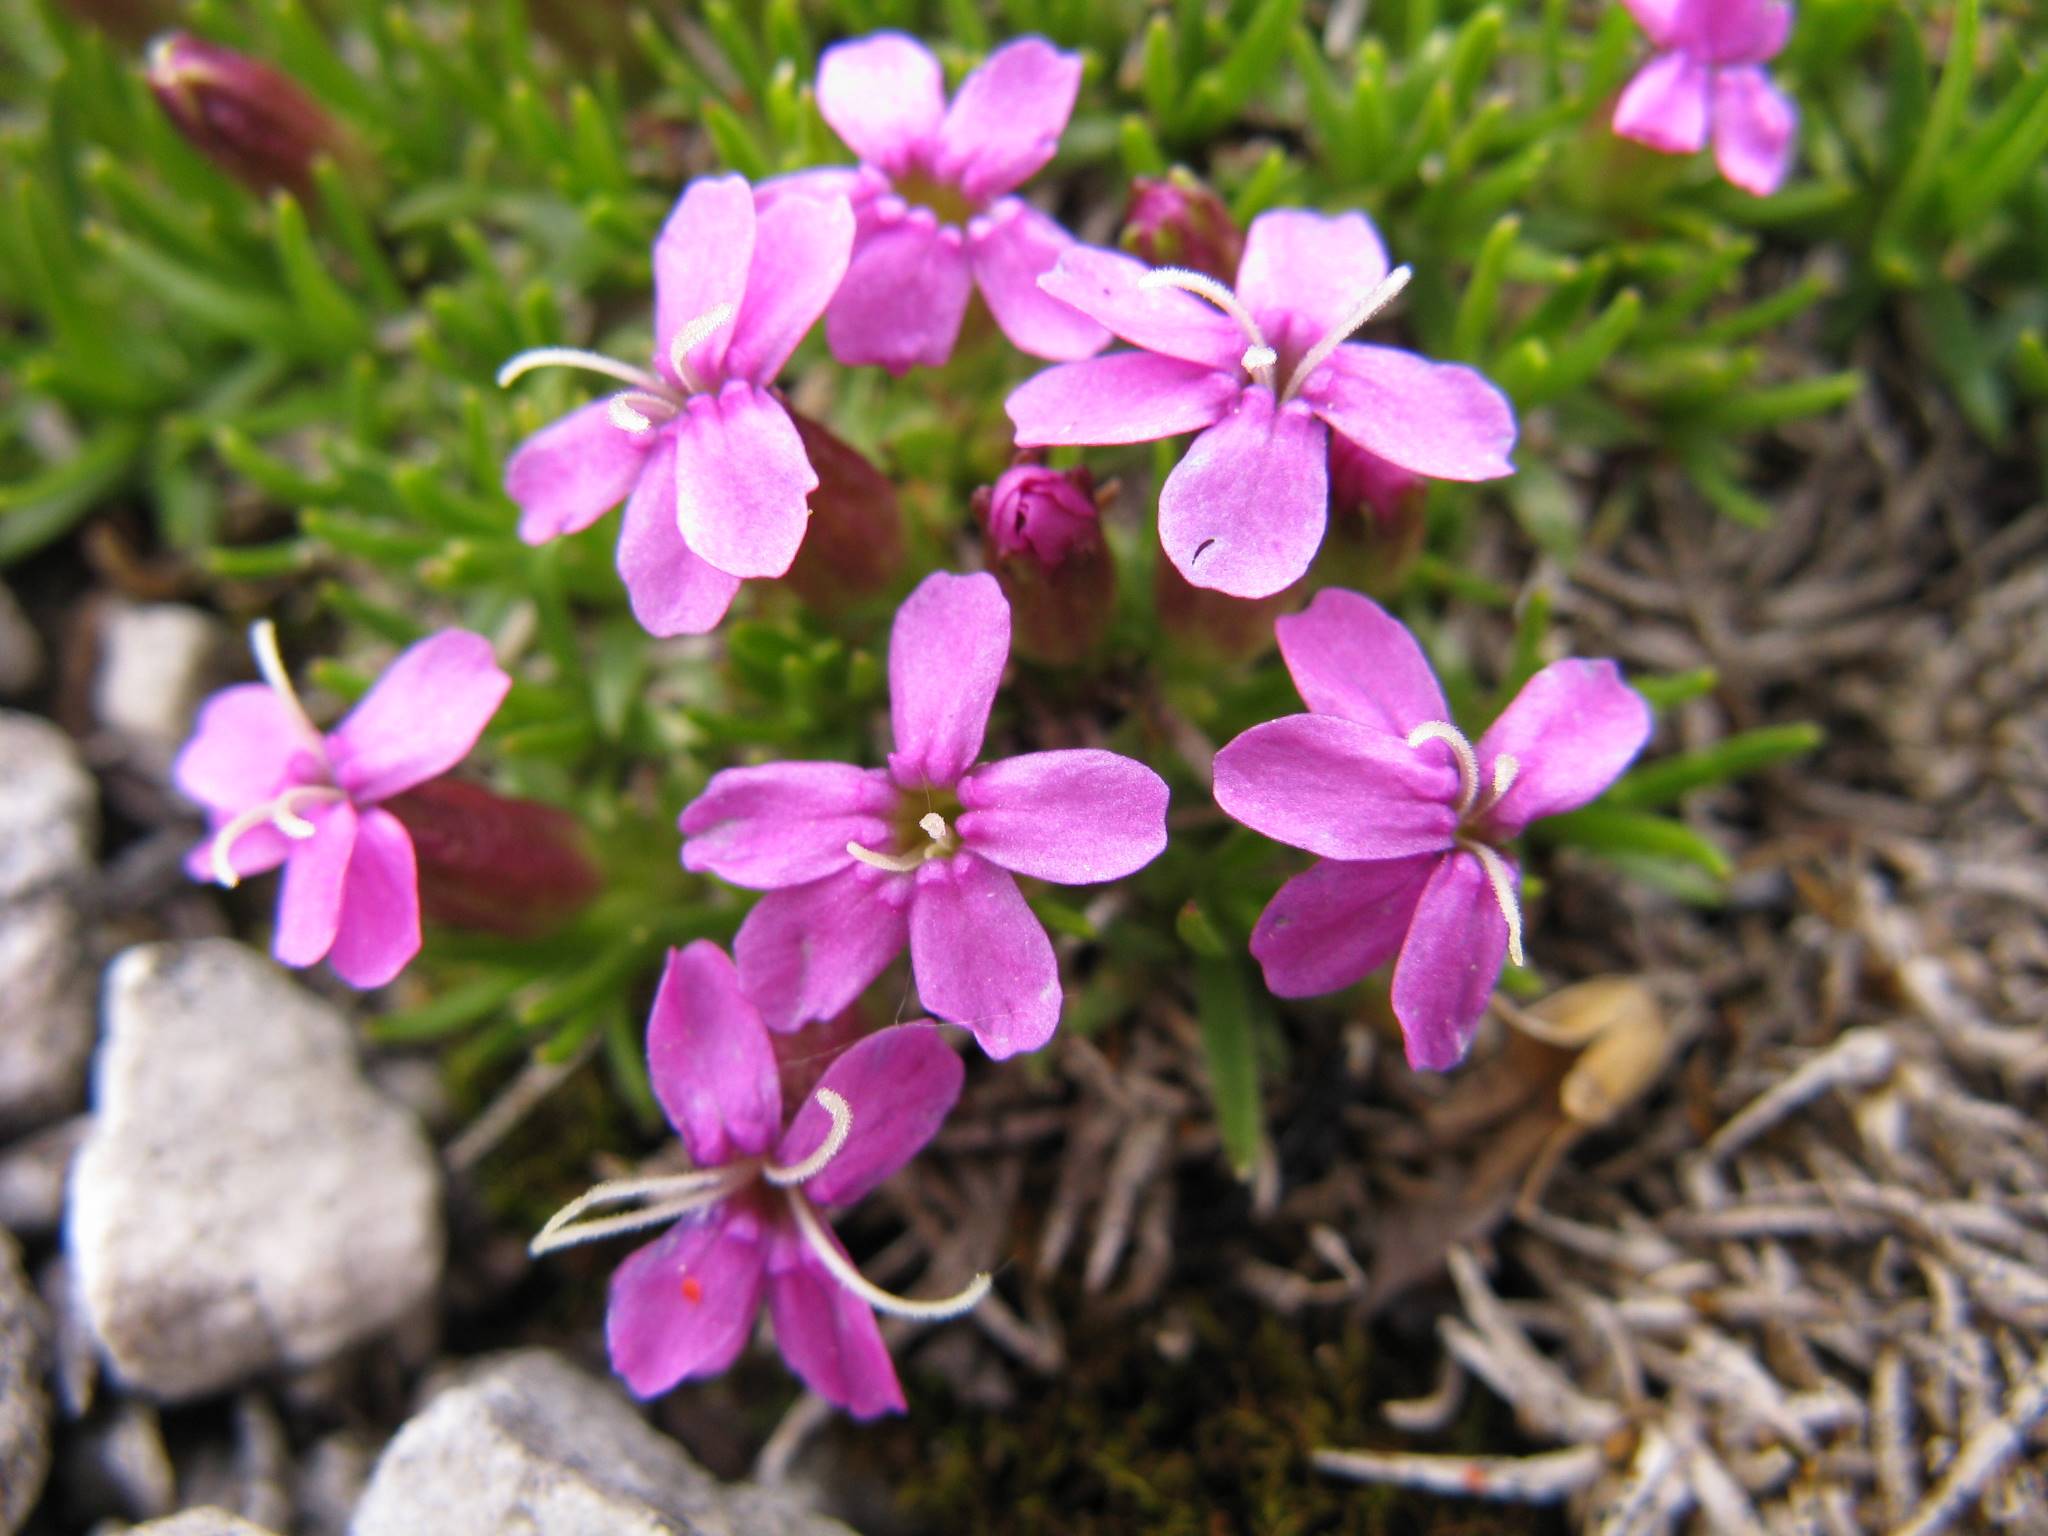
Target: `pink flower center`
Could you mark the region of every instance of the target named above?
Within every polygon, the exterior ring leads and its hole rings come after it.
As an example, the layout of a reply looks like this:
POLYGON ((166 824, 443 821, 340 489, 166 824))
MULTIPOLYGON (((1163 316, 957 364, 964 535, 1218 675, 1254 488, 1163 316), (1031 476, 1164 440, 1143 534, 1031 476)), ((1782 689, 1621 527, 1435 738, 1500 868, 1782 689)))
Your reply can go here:
POLYGON ((848 854, 869 867, 896 873, 912 873, 930 860, 951 857, 960 850, 959 840, 948 819, 948 812, 956 820, 960 809, 955 793, 928 789, 920 794, 904 794, 900 803, 892 849, 876 850, 852 841, 845 846, 848 854))
POLYGON ((272 826, 294 840, 310 839, 318 829, 302 812, 317 805, 345 800, 346 793, 332 784, 332 770, 322 733, 312 724, 281 660, 274 626, 267 618, 251 626, 251 645, 260 674, 282 704, 303 739, 304 750, 292 756, 285 773, 290 782, 265 801, 242 810, 215 831, 209 846, 209 861, 216 883, 232 890, 241 880, 232 863, 232 849, 241 838, 262 826, 272 826))
POLYGON ((602 354, 577 348, 551 347, 531 349, 509 359, 500 369, 496 381, 505 388, 527 373, 548 367, 567 367, 600 374, 631 386, 610 400, 608 412, 612 425, 631 436, 639 436, 659 430, 679 414, 691 395, 711 393, 719 381, 698 371, 689 356, 709 338, 734 321, 736 312, 730 303, 721 303, 680 328, 670 340, 668 362, 677 384, 660 375, 602 354))
POLYGON ((1315 343, 1297 357, 1284 357, 1268 339, 1256 317, 1228 286, 1202 273, 1171 267, 1154 269, 1139 281, 1141 289, 1177 288, 1194 294, 1215 305, 1238 324, 1248 344, 1239 362, 1249 382, 1273 390, 1280 405, 1291 401, 1340 344, 1400 294, 1412 276, 1412 269, 1404 265, 1393 270, 1370 288, 1315 343), (1285 388, 1276 387, 1277 371, 1285 367, 1285 388))
POLYGON ((1494 759, 1491 781, 1482 788, 1478 757, 1468 739, 1450 722, 1434 721, 1417 726, 1406 738, 1409 746, 1419 748, 1434 740, 1451 749, 1459 777, 1459 797, 1455 806, 1460 822, 1453 839, 1456 847, 1473 855, 1481 865, 1507 925, 1509 961, 1519 967, 1525 964, 1522 940, 1523 927, 1517 877, 1496 845, 1498 835, 1488 818, 1514 784, 1520 770, 1519 760, 1503 752, 1494 759))
POLYGON ((969 198, 959 187, 940 179, 924 167, 912 165, 891 180, 892 191, 909 205, 928 209, 942 225, 963 226, 982 210, 982 205, 969 198))

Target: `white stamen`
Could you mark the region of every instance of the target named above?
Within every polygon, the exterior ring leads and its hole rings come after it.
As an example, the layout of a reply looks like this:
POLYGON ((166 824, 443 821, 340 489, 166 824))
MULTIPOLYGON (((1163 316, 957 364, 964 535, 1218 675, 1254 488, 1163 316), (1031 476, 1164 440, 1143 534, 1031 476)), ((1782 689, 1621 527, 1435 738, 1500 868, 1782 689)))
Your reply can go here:
POLYGON ((676 406, 665 397, 642 391, 627 391, 608 401, 608 416, 613 426, 626 433, 637 435, 650 431, 659 423, 666 423, 676 415, 676 406))
POLYGON ((1269 370, 1277 363, 1278 353, 1269 346, 1255 346, 1248 346, 1241 359, 1241 365, 1247 373, 1256 376, 1263 370, 1269 370))
POLYGON ((1213 277, 1183 268, 1165 267, 1151 270, 1141 277, 1138 286, 1143 291, 1170 287, 1189 292, 1210 302, 1236 322, 1250 345, 1241 359, 1247 373, 1269 388, 1273 385, 1271 369, 1277 358, 1256 320, 1231 289, 1213 277))
POLYGON ((845 846, 849 855, 871 867, 895 873, 912 873, 929 859, 951 854, 959 844, 941 814, 932 811, 920 819, 918 825, 930 840, 925 847, 898 854, 884 854, 850 841, 845 846))
POLYGON ((299 806, 336 802, 345 798, 344 792, 335 787, 323 785, 304 785, 285 790, 271 802, 271 820, 286 836, 302 842, 316 835, 318 829, 316 824, 299 814, 299 806))
POLYGON ((825 1139, 815 1151, 799 1163, 788 1167, 764 1165, 762 1172, 767 1182, 778 1187, 789 1188, 804 1183, 825 1169, 844 1146, 851 1131, 853 1120, 850 1108, 842 1096, 827 1087, 816 1090, 815 1099, 831 1118, 831 1126, 825 1139))
POLYGON ((1492 847, 1473 839, 1459 839, 1459 846, 1479 860, 1495 895, 1508 929, 1508 959, 1514 965, 1521 968, 1525 963, 1522 941, 1522 920, 1515 876, 1502 856, 1492 847))
POLYGON ((1393 270, 1348 311, 1302 358, 1295 368, 1287 384, 1283 399, 1291 399, 1338 346, 1402 292, 1413 275, 1410 267, 1404 265, 1393 270))
POLYGON ((1407 745, 1418 748, 1426 741, 1440 741, 1450 748, 1456 760, 1460 783, 1460 798, 1456 809, 1461 819, 1471 808, 1478 794, 1478 766, 1475 752, 1466 737, 1452 723, 1436 721, 1417 726, 1406 737, 1407 745))
POLYGON ((753 1172, 748 1163, 678 1175, 609 1181, 596 1185, 554 1215, 530 1243, 528 1253, 536 1257, 571 1246, 667 1222, 722 1199, 746 1183, 753 1172), (638 1200, 652 1201, 641 1209, 580 1223, 576 1220, 586 1210, 638 1200))
POLYGON ((955 841, 943 817, 938 812, 931 812, 922 817, 918 824, 931 840, 932 848, 926 852, 928 858, 932 852, 949 852, 955 846, 955 841))
POLYGON ((655 393, 664 392, 664 382, 650 372, 598 353, 582 349, 559 347, 542 347, 519 353, 501 366, 496 379, 500 387, 507 387, 527 373, 546 367, 569 367, 597 373, 655 393))
POLYGON ((834 1279, 878 1312, 917 1321, 941 1321, 956 1317, 973 1308, 992 1287, 991 1275, 979 1273, 966 1287, 951 1297, 923 1300, 900 1297, 869 1282, 843 1254, 800 1191, 789 1192, 789 1207, 808 1246, 834 1279))
POLYGON ((692 371, 687 356, 712 335, 732 321, 736 312, 730 303, 721 303, 683 326, 672 339, 669 350, 669 359, 674 372, 695 391, 703 392, 705 386, 692 371))
POLYGON ((1502 800, 1512 787, 1519 774, 1519 761, 1514 755, 1502 753, 1495 760, 1490 789, 1486 795, 1475 807, 1475 813, 1483 813, 1490 810, 1502 800))
POLYGON ((250 631, 251 649, 261 677, 291 713, 325 761, 324 738, 312 721, 293 685, 280 653, 275 626, 269 619, 262 619, 253 624, 250 631))
POLYGON ((340 801, 347 797, 340 789, 324 785, 300 785, 286 790, 271 800, 245 810, 220 828, 214 835, 209 847, 209 863, 215 881, 226 889, 235 889, 241 881, 231 862, 232 847, 244 835, 262 825, 271 824, 293 839, 302 841, 317 834, 318 826, 297 813, 300 806, 340 801))
POLYGON ((214 881, 225 889, 235 889, 241 880, 230 861, 232 847, 243 835, 259 826, 269 824, 272 819, 272 805, 265 803, 238 814, 215 833, 209 848, 209 862, 214 881))

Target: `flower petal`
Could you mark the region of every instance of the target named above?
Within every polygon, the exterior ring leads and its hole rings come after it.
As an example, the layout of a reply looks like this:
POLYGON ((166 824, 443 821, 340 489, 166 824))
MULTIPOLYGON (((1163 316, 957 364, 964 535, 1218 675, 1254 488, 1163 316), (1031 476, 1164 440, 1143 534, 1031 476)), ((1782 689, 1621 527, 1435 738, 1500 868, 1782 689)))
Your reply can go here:
MULTIPOLYGON (((777 1345, 789 1367, 812 1391, 860 1420, 889 1412, 904 1412, 906 1407, 896 1372, 871 1308, 839 1284, 791 1227, 778 1223, 770 1248, 768 1302, 777 1345)), ((845 1250, 827 1228, 828 1238, 843 1257, 845 1250)))
POLYGON ((713 874, 738 886, 766 890, 807 883, 847 867, 849 841, 880 849, 893 835, 890 820, 901 797, 885 771, 829 762, 788 762, 720 770, 681 814, 683 868, 713 874))
POLYGON ((1723 176, 1732 184, 1756 196, 1768 196, 1779 188, 1787 174, 1797 133, 1798 113, 1796 105, 1773 85, 1760 67, 1721 68, 1715 75, 1713 137, 1716 161, 1723 176))
POLYGON ((751 909, 735 936, 734 953, 743 989, 771 1030, 790 1031, 809 1021, 832 1018, 856 999, 903 948, 907 930, 904 908, 910 897, 910 880, 854 864, 835 874, 805 885, 769 892, 751 909))
POLYGON ((413 841, 403 825, 388 811, 373 807, 360 813, 353 850, 348 862, 337 929, 327 959, 330 966, 347 984, 364 990, 382 986, 394 979, 422 948, 419 884, 413 841))
POLYGON ((905 217, 860 233, 844 278, 826 311, 826 336, 835 358, 850 366, 880 365, 899 376, 915 365, 938 366, 950 358, 973 287, 973 273, 959 230, 940 226, 928 210, 912 209, 905 217))
POLYGON ((1244 387, 1237 375, 1143 351, 1129 351, 1045 369, 1012 391, 1005 404, 1020 446, 1136 443, 1201 430, 1225 415, 1244 387))
POLYGON ((720 571, 689 549, 678 526, 674 445, 666 439, 650 458, 626 507, 616 551, 616 563, 636 619, 650 634, 661 637, 709 633, 723 619, 742 583, 740 578, 720 571))
POLYGON ((1422 893, 1395 966, 1391 995, 1393 1010, 1402 1027, 1408 1061, 1417 1070, 1447 1071, 1462 1061, 1505 963, 1508 927, 1497 898, 1477 857, 1460 849, 1441 860, 1422 893))
POLYGON ((358 804, 374 803, 450 770, 469 753, 510 689, 512 679, 497 665, 489 642, 479 634, 452 628, 427 637, 402 652, 326 739, 336 781, 358 804))
POLYGON ((1214 758, 1214 796, 1227 814, 1264 835, 1328 858, 1379 861, 1449 848, 1457 826, 1457 774, 1440 756, 1412 749, 1400 738, 1335 715, 1287 716, 1252 727, 1223 748, 1214 758))
POLYGON ((1161 547, 1190 584, 1242 598, 1263 598, 1280 591, 1304 575, 1322 540, 1327 519, 1327 432, 1316 418, 1298 405, 1275 411, 1272 394, 1261 387, 1242 390, 1232 410, 1197 438, 1162 486, 1158 505, 1161 547))
POLYGON ((1708 99, 1710 72, 1707 66, 1691 54, 1676 51, 1658 54, 1635 75, 1619 99, 1611 122, 1614 133, 1666 153, 1694 153, 1706 145, 1708 129, 1708 99))
POLYGON ((1285 353, 1303 351, 1316 343, 1388 274, 1390 261, 1372 221, 1359 211, 1330 216, 1305 210, 1279 209, 1260 214, 1250 225, 1237 276, 1236 294, 1257 320, 1271 344, 1285 353))
POLYGON ((180 750, 172 766, 173 780, 182 794, 209 810, 230 815, 270 800, 291 784, 317 782, 321 744, 311 736, 298 715, 267 685, 249 682, 214 693, 199 710, 193 734, 180 750))
MULTIPOLYGON (((272 825, 266 824, 249 829, 236 838, 227 856, 229 865, 239 879, 247 879, 265 873, 280 866, 298 844, 272 825)), ((201 883, 213 883, 216 873, 213 860, 215 837, 210 836, 193 847, 185 856, 184 867, 188 876, 201 883)), ((216 833, 228 818, 213 817, 216 833)))
POLYGON ((648 1075, 656 1097, 697 1167, 709 1168, 766 1152, 781 1129, 782 1109, 779 1074, 771 1040, 754 1005, 743 995, 735 966, 722 949, 705 939, 670 952, 649 1018, 647 1042, 648 1075))
POLYGON ((792 1120, 777 1149, 774 1161, 786 1167, 801 1162, 821 1148, 830 1131, 830 1116, 817 1099, 815 1091, 829 1089, 843 1097, 853 1118, 847 1141, 824 1169, 802 1186, 806 1197, 823 1206, 855 1203, 896 1172, 935 1135, 958 1099, 964 1076, 962 1063, 933 1024, 905 1024, 883 1029, 855 1043, 835 1059, 792 1120))
POLYGON ((1029 37, 1011 42, 993 52, 962 81, 940 128, 934 170, 937 178, 957 188, 976 204, 1011 191, 1051 160, 1073 110, 1082 74, 1082 60, 1038 38, 1029 37))
POLYGON ((1250 949, 1262 967, 1268 991, 1282 998, 1307 997, 1337 991, 1356 983, 1398 953, 1424 887, 1443 855, 1431 852, 1398 859, 1355 862, 1324 859, 1285 883, 1263 911, 1252 935, 1250 949))
POLYGON ((1077 749, 1034 753, 980 765, 962 779, 957 787, 963 811, 956 828, 962 840, 974 853, 1016 873, 1066 884, 1086 884, 1123 878, 1150 863, 1166 847, 1167 784, 1158 774, 1135 760, 1103 750, 1077 749))
POLYGON ((1688 7, 1679 45, 1717 65, 1757 63, 1775 56, 1784 46, 1792 24, 1791 7, 1782 0, 1694 0, 1688 7))
MULTIPOLYGON (((1675 47, 1691 26, 1690 13, 1698 9, 1697 0, 1624 0, 1624 4, 1652 42, 1660 49, 1675 47)), ((1710 3, 1722 3, 1722 0, 1710 0, 1710 3)))
POLYGON ((350 860, 356 843, 358 819, 355 809, 344 801, 308 809, 307 818, 316 827, 312 837, 293 843, 285 861, 272 946, 273 956, 283 965, 297 967, 311 966, 326 956, 334 942, 340 923, 350 860))
POLYGON ((609 396, 579 408, 526 438, 507 461, 503 480, 505 492, 521 510, 518 533, 521 540, 534 546, 592 525, 633 490, 656 434, 627 432, 611 422, 609 396))
POLYGON ((890 634, 889 669, 894 749, 888 763, 896 784, 908 790, 951 787, 979 757, 987 721, 1009 652, 1011 629, 1010 607, 994 577, 982 572, 965 576, 935 571, 919 584, 899 608, 890 634))
POLYGON ((1513 836, 1533 820, 1584 806, 1603 792, 1633 761, 1649 737, 1653 722, 1646 701, 1626 683, 1612 660, 1572 660, 1553 663, 1532 676, 1477 744, 1481 784, 1490 783, 1496 758, 1511 753, 1519 767, 1509 791, 1485 816, 1489 827, 1500 837, 1513 836))
POLYGON ((965 850, 948 859, 928 861, 917 873, 909 925, 912 964, 920 999, 928 1013, 969 1029, 992 1059, 1000 1059, 1042 1047, 1057 1027, 1062 997, 1056 959, 1047 934, 1009 873, 965 850))
POLYGON ((683 539, 696 554, 719 570, 733 577, 777 577, 786 572, 802 542, 809 515, 806 497, 818 482, 785 407, 768 392, 736 379, 715 395, 693 395, 675 427, 676 514, 683 539))
POLYGON ((612 1275, 605 1326, 612 1367, 638 1398, 656 1397, 685 1380, 718 1375, 735 1361, 748 1343, 766 1284, 767 1243, 760 1219, 748 1209, 726 1204, 699 1219, 680 1222, 661 1237, 630 1255, 612 1275))
POLYGON ((1400 349, 1354 343, 1341 344, 1302 391, 1302 397, 1331 427, 1367 451, 1416 474, 1453 481, 1481 481, 1513 474, 1510 452, 1518 435, 1514 411, 1506 397, 1477 371, 1461 365, 1437 363, 1400 349))
POLYGON ((1037 282, 1075 243, 1072 236, 1052 219, 1018 199, 1006 198, 969 224, 968 253, 977 286, 996 321, 1012 344, 1031 355, 1058 360, 1086 358, 1101 350, 1111 339, 1106 328, 1042 290, 1037 282))
POLYGON ((1040 279, 1040 285, 1048 294, 1100 322, 1112 332, 1146 351, 1235 372, 1250 341, 1236 322, 1204 300, 1178 287, 1141 287, 1151 267, 1120 253, 1077 245, 1065 252, 1053 269, 1040 279))
POLYGON ((937 139, 945 112, 944 83, 939 63, 921 43, 901 33, 885 32, 831 46, 820 59, 816 90, 819 109, 829 125, 859 157, 897 175, 908 167, 918 151, 937 139))
POLYGON ((844 198, 820 202, 788 195, 760 210, 743 303, 724 360, 726 376, 770 384, 837 291, 846 271, 854 239, 854 214, 844 198))
MULTIPOLYGON (((756 213, 753 191, 741 175, 696 179, 686 187, 659 234, 652 253, 656 303, 655 364, 665 377, 678 382, 671 358, 671 343, 680 331, 722 305, 730 305, 736 317, 743 307, 756 237, 756 213)), ((721 378, 723 362, 734 330, 730 323, 710 333, 687 355, 693 374, 706 383, 721 378)))
POLYGON ((1305 611, 1277 619, 1275 629, 1282 655, 1302 699, 1313 713, 1336 715, 1404 739, 1423 722, 1449 722, 1450 711, 1428 661, 1410 630, 1377 603, 1355 592, 1331 587, 1318 593, 1305 611))

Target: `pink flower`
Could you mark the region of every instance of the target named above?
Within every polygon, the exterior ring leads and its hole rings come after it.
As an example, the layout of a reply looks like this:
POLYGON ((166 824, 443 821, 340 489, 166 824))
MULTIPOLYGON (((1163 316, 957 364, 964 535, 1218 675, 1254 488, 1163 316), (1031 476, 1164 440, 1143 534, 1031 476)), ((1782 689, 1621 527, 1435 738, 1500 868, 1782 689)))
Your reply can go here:
POLYGON ((743 987, 773 1031, 833 1016, 855 999, 907 944, 925 1011, 969 1028, 992 1058, 1042 1047, 1057 1025, 1062 994, 1051 942, 1016 885, 1015 874, 1072 885, 1118 879, 1144 866, 1165 847, 1166 784, 1134 760, 1101 750, 1049 751, 978 764, 985 727, 1010 646, 1010 609, 992 576, 933 573, 905 600, 894 622, 889 657, 895 747, 886 770, 823 762, 780 763, 720 771, 681 816, 683 866, 767 893, 744 919, 733 946, 743 987))
POLYGON ((285 965, 307 967, 325 958, 344 981, 364 989, 396 977, 420 947, 420 896, 414 845, 404 826, 381 802, 450 770, 470 751, 511 685, 482 636, 460 630, 441 631, 405 650, 335 729, 323 735, 309 720, 281 663, 272 626, 265 620, 252 633, 263 683, 233 686, 209 698, 172 769, 178 789, 206 809, 213 832, 187 859, 191 875, 232 887, 248 876, 285 866, 272 952, 285 965))
POLYGON ((991 545, 999 557, 1025 557, 1042 569, 1055 569, 1075 550, 1090 550, 1101 544, 1101 526, 1092 475, 1086 468, 1062 471, 1026 461, 1008 468, 986 493, 977 493, 976 510, 985 523, 991 545))
POLYGON ((789 413, 770 386, 843 277, 853 236, 853 217, 844 200, 785 197, 760 206, 744 178, 729 176, 690 183, 654 244, 656 343, 653 372, 575 348, 542 348, 511 359, 498 374, 502 385, 545 365, 584 368, 622 381, 627 390, 577 410, 525 440, 506 465, 505 488, 521 510, 520 537, 532 545, 585 528, 623 499, 627 500, 616 558, 637 619, 657 636, 707 632, 721 620, 743 578, 782 576, 805 537, 808 495, 819 483, 789 413))
POLYGON ((1410 274, 1405 267, 1391 273, 1379 237, 1366 217, 1280 210, 1256 218, 1249 230, 1234 292, 1210 277, 1177 268, 1152 269, 1119 254, 1076 246, 1040 284, 1047 292, 1101 321, 1139 350, 1056 366, 1023 383, 1006 401, 1019 445, 1135 443, 1194 431, 1200 434, 1160 490, 1161 545, 1191 584, 1249 599, 1277 593, 1304 574, 1323 537, 1328 509, 1327 458, 1332 430, 1398 468, 1431 478, 1474 481, 1506 476, 1517 427, 1508 401, 1474 370, 1345 339, 1398 293, 1410 274))
POLYGON ((1613 131, 1666 153, 1689 154, 1701 150, 1712 136, 1719 171, 1732 184, 1759 197, 1775 192, 1786 176, 1798 122, 1797 105, 1773 86, 1761 65, 1781 51, 1791 25, 1791 7, 1783 0, 1625 0, 1659 51, 1628 85, 1615 109, 1613 131))
POLYGON ((1282 887, 1260 918, 1250 943, 1276 996, 1308 996, 1344 988, 1393 957, 1392 1005, 1416 1068, 1444 1071, 1461 1060, 1507 957, 1522 964, 1518 871, 1502 847, 1534 820, 1586 805, 1612 783, 1645 744, 1650 728, 1649 710, 1611 661, 1562 660, 1535 674, 1474 747, 1457 729, 1414 636, 1381 607, 1356 593, 1328 588, 1304 612, 1276 624, 1284 659, 1311 713, 1273 720, 1248 730, 1219 752, 1214 765, 1215 798, 1227 813, 1254 830, 1322 857, 1282 887))
POLYGON ((970 296, 977 288, 1009 341, 1034 356, 1065 360, 1091 355, 1109 341, 1101 327, 1040 291, 1035 282, 1074 241, 1060 225, 1010 193, 1052 158, 1077 96, 1082 61, 1036 37, 1017 40, 995 51, 966 78, 948 106, 940 64, 922 44, 900 33, 884 33, 831 46, 821 58, 816 90, 821 114, 861 161, 860 167, 804 171, 763 185, 764 197, 791 192, 846 197, 858 216, 858 232, 847 273, 826 314, 826 337, 837 359, 851 365, 878 364, 899 375, 914 365, 940 366, 951 355, 970 296))
POLYGON ((952 1298, 916 1302, 883 1291, 861 1276, 818 1210, 852 1205, 894 1173, 934 1135, 959 1096, 963 1067, 931 1024, 899 1025, 868 1036, 836 1056, 787 1125, 774 1046, 725 953, 706 940, 670 954, 648 1025, 648 1060, 653 1089, 695 1168, 689 1173, 618 1180, 598 1185, 556 1215, 531 1244, 535 1256, 602 1237, 673 1222, 666 1234, 629 1256, 613 1274, 606 1334, 613 1368, 643 1399, 727 1369, 745 1348, 764 1297, 786 1362, 816 1393, 862 1419, 905 1408, 904 1398, 873 1312, 933 1321, 967 1312, 990 1288, 985 1274, 952 1298), (638 1209, 579 1221, 586 1211, 623 1205, 638 1209))

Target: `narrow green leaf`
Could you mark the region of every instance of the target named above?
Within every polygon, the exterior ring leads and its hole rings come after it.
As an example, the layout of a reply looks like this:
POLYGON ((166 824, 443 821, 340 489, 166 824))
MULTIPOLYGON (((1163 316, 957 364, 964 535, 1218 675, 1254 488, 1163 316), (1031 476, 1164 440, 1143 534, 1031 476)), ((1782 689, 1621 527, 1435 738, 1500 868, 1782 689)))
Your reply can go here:
POLYGON ((15 563, 63 535, 89 513, 132 473, 147 433, 140 422, 117 421, 101 429, 74 457, 26 480, 0 486, 0 568, 15 563))
POLYGON ((1690 864, 1721 880, 1732 871, 1726 856, 1713 842, 1677 820, 1639 811, 1597 805, 1537 822, 1531 832, 1543 842, 1580 847, 1598 853, 1632 856, 1655 856, 1690 864))
POLYGON ((1602 803, 1641 810, 1670 804, 1689 791, 1739 778, 1780 762, 1808 754, 1825 740, 1820 726, 1806 721, 1738 733, 1704 748, 1655 761, 1626 775, 1609 789, 1602 803))
POLYGON ((1499 307, 1502 282, 1509 256, 1515 245, 1522 224, 1518 215, 1507 214, 1496 221, 1482 243, 1457 311, 1448 353, 1451 358, 1479 363, 1485 357, 1485 340, 1492 332, 1499 307))
POLYGON ((1197 1007, 1213 1105, 1227 1158, 1239 1179, 1249 1179, 1258 1162, 1264 1141, 1257 1060, 1248 987, 1240 965, 1235 959, 1196 959, 1195 968, 1197 1007))
POLYGON ((389 1045, 415 1044, 442 1039, 467 1027, 504 1006, 528 979, 518 971, 502 971, 485 974, 441 989, 432 999, 415 1007, 394 1011, 371 1021, 366 1030, 372 1042, 389 1045))

